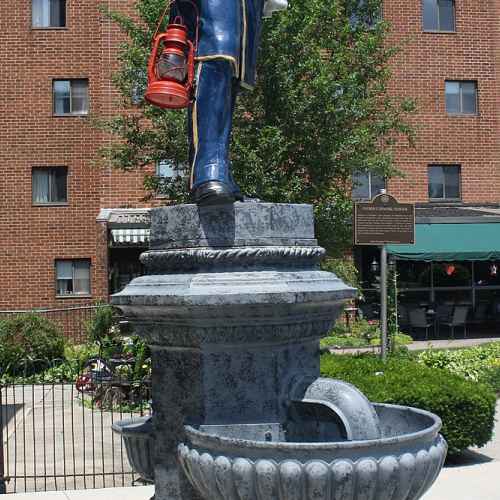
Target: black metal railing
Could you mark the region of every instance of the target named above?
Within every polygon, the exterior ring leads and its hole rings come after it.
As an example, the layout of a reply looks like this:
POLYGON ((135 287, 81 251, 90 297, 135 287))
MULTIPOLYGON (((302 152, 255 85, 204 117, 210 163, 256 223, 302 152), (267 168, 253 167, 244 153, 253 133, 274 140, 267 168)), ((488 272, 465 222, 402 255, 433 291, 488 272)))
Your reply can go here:
MULTIPOLYGON (((130 486, 139 479, 133 472, 128 462, 125 449, 119 436, 113 433, 111 427, 114 421, 150 413, 150 385, 148 379, 134 380, 119 374, 119 363, 114 365, 93 359, 74 380, 48 383, 43 381, 43 372, 36 363, 37 376, 42 378, 35 383, 18 383, 14 381, 0 385, 0 486, 0 494, 9 493, 130 486)), ((58 365, 55 361, 51 370, 56 370, 58 365)))

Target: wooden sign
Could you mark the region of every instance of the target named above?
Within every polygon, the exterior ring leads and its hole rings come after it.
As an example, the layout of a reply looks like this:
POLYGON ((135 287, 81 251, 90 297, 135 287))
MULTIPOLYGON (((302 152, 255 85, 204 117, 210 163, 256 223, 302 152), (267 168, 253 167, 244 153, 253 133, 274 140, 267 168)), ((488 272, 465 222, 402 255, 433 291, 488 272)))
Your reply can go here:
POLYGON ((354 222, 354 243, 357 245, 379 245, 391 243, 394 244, 415 244, 415 208, 414 204, 400 204, 393 196, 386 194, 380 194, 374 198, 371 202, 359 203, 355 203, 354 222))

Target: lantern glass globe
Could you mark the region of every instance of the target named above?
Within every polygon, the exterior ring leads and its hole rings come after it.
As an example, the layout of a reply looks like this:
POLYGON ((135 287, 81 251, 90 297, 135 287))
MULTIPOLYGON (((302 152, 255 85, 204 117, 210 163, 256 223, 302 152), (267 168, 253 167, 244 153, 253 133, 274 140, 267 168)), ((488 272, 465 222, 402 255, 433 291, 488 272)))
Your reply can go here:
POLYGON ((164 51, 160 57, 157 64, 157 73, 159 78, 164 79, 173 80, 182 83, 186 79, 187 73, 186 69, 187 65, 186 57, 183 55, 175 53, 171 53, 164 51))

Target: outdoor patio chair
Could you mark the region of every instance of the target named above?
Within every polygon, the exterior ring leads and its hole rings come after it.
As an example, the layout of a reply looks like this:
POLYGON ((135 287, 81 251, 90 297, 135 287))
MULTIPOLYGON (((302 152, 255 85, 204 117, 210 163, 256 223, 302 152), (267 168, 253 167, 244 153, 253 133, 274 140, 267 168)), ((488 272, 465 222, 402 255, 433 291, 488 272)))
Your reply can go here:
POLYGON ((429 321, 427 317, 426 310, 422 308, 415 309, 409 309, 409 318, 410 326, 412 333, 416 329, 425 329, 425 338, 427 341, 429 334, 429 329, 432 325, 432 322, 429 321))
POLYGON ((408 308, 404 305, 400 304, 399 306, 398 304, 398 322, 399 326, 403 327, 407 327, 409 324, 409 317, 408 308))
POLYGON ((464 339, 466 336, 467 331, 466 326, 466 322, 469 308, 466 306, 456 306, 453 311, 453 314, 450 321, 445 321, 438 324, 445 326, 449 328, 451 332, 451 338, 454 338, 454 331, 455 327, 463 327, 464 331, 464 339))
POLYGON ((489 315, 490 304, 487 302, 479 302, 476 307, 475 311, 474 312, 474 319, 480 322, 483 322, 487 320, 489 315))
POLYGON ((453 311, 454 306, 449 304, 439 304, 436 308, 436 320, 439 322, 447 322, 451 321, 451 318, 453 311))

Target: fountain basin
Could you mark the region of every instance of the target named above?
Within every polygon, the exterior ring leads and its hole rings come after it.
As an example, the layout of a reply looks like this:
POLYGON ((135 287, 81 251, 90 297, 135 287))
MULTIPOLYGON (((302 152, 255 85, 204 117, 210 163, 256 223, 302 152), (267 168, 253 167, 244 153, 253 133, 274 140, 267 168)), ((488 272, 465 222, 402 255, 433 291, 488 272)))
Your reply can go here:
POLYGON ((150 416, 146 416, 118 421, 113 423, 112 427, 113 431, 121 435, 123 439, 130 464, 133 470, 144 480, 150 482, 154 482, 154 463, 153 446, 154 442, 152 421, 150 416))
POLYGON ((285 426, 282 433, 267 433, 265 438, 273 440, 254 439, 253 429, 249 431, 250 439, 245 436, 244 426, 240 426, 239 438, 229 437, 235 433, 227 430, 230 426, 210 426, 210 432, 189 426, 185 427, 187 442, 179 445, 178 450, 179 459, 190 482, 204 499, 245 500, 300 500, 304 499, 367 500, 417 500, 432 486, 443 465, 447 450, 446 442, 439 434, 441 419, 428 412, 412 408, 393 405, 373 404, 380 420, 382 438, 373 440, 324 442, 287 442, 285 426))

